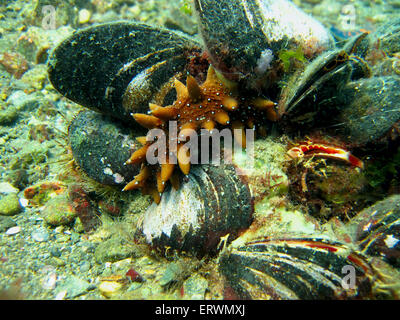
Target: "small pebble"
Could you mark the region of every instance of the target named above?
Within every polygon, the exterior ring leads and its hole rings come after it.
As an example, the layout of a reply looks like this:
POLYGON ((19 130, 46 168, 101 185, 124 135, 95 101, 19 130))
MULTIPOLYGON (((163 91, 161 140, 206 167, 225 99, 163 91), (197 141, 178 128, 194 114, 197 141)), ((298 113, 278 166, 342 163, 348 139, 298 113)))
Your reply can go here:
POLYGON ((66 265, 66 263, 63 259, 55 257, 52 257, 50 261, 51 264, 56 266, 58 267, 62 267, 66 265))
POLYGON ((52 290, 56 287, 56 283, 57 277, 56 270, 53 266, 49 265, 44 266, 39 272, 45 276, 41 279, 41 284, 43 289, 48 290, 52 290))
POLYGON ((130 292, 138 289, 143 286, 143 283, 141 282, 134 282, 132 283, 131 283, 127 290, 127 292, 130 292))
POLYGON ((65 297, 69 299, 72 298, 79 296, 83 294, 89 290, 93 289, 92 285, 90 283, 75 276, 70 276, 66 279, 65 279, 63 283, 59 288, 57 295, 62 291, 66 291, 66 293, 65 297))
POLYGON ((42 279, 42 288, 46 290, 52 290, 56 287, 56 283, 57 277, 56 273, 52 273, 46 276, 42 279))
POLYGON ((15 215, 21 212, 22 209, 20 205, 18 196, 14 193, 12 193, 5 196, 0 199, 0 215, 11 216, 11 215, 15 215))
POLYGON ((24 208, 28 206, 29 204, 29 200, 24 198, 20 198, 19 201, 19 202, 21 206, 22 207, 24 208))
POLYGON ((74 232, 71 234, 71 242, 74 244, 80 241, 80 235, 78 233, 74 232))
POLYGON ((67 293, 67 290, 63 290, 63 291, 58 292, 55 297, 54 300, 62 300, 66 297, 67 293))
POLYGON ((89 271, 91 267, 91 266, 90 262, 86 261, 85 260, 82 264, 81 262, 80 268, 80 272, 84 273, 89 271))
POLYGON ((72 223, 75 219, 76 214, 72 205, 66 194, 62 194, 57 196, 50 199, 46 204, 42 211, 42 215, 47 224, 54 226, 68 225, 68 224, 72 223))
POLYGON ((85 9, 81 9, 78 14, 78 20, 80 24, 84 24, 89 22, 91 17, 91 12, 89 10, 85 9))
POLYGON ((65 227, 61 225, 62 226, 59 226, 54 229, 55 233, 63 233, 65 228, 65 227))
POLYGON ((62 253, 61 252, 58 248, 54 247, 50 249, 50 254, 54 257, 60 258, 58 257, 60 257, 62 253))
POLYGON ((125 259, 129 257, 134 257, 137 255, 137 251, 136 247, 127 245, 127 242, 121 237, 115 236, 102 242, 96 247, 95 252, 95 257, 98 262, 113 262, 125 259))
POLYGON ((12 227, 8 229, 5 233, 5 234, 11 236, 9 235, 14 235, 20 232, 21 231, 21 227, 19 226, 14 226, 16 227, 12 227))
POLYGON ((43 228, 43 230, 39 230, 32 232, 31 237, 32 235, 32 239, 38 242, 45 242, 49 240, 49 234, 46 229, 45 231, 43 228))
POLYGON ((112 297, 114 295, 119 292, 124 285, 125 284, 115 281, 105 281, 101 283, 98 288, 102 295, 108 298, 112 297))
POLYGON ((6 193, 4 194, 13 193, 17 193, 20 191, 9 183, 7 182, 0 182, 0 193, 6 193))

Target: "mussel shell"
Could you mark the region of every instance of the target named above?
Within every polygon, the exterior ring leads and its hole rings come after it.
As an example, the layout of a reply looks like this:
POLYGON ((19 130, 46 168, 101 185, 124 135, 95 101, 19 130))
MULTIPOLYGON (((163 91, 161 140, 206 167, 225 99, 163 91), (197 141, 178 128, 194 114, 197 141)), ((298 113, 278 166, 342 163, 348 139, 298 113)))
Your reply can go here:
POLYGON ((371 40, 372 34, 370 33, 361 33, 359 34, 354 36, 348 39, 343 46, 343 50, 344 50, 350 55, 359 57, 364 58, 367 54, 371 46, 371 40))
POLYGON ((230 165, 212 166, 206 165, 192 167, 189 174, 184 180, 178 191, 168 188, 162 195, 161 201, 157 206, 154 202, 146 212, 140 227, 149 244, 161 251, 170 248, 191 253, 197 256, 210 255, 215 254, 221 237, 229 234, 229 242, 238 236, 239 232, 249 227, 252 221, 252 215, 254 210, 252 197, 248 185, 237 175, 234 167, 230 165))
POLYGON ((279 238, 256 241, 234 249, 220 257, 220 270, 227 281, 227 286, 232 288, 240 299, 338 299, 362 297, 369 296, 371 289, 370 277, 372 273, 371 269, 367 262, 361 257, 342 244, 325 239, 291 238, 284 239, 279 238), (346 274, 343 269, 346 265, 354 267, 356 277, 355 286, 351 288, 342 287, 342 281, 346 274))
POLYGON ((347 228, 352 231, 353 235, 363 252, 368 255, 381 257, 387 262, 396 268, 400 268, 400 195, 393 195, 381 201, 362 211, 348 223, 347 228))
POLYGON ((348 40, 342 48, 337 49, 325 52, 321 54, 306 66, 304 70, 293 75, 288 81, 288 85, 283 88, 280 97, 278 105, 279 112, 283 120, 301 125, 303 129, 307 129, 314 128, 316 123, 319 125, 328 125, 332 124, 332 119, 340 112, 341 102, 340 98, 342 89, 349 81, 370 77, 372 72, 369 66, 363 59, 369 47, 368 33, 364 33, 356 36, 348 40))
POLYGON ((332 51, 324 52, 306 67, 302 73, 293 76, 293 79, 289 80, 289 85, 282 90, 281 97, 279 103, 279 113, 291 122, 295 122, 302 125, 307 124, 310 128, 316 121, 320 122, 329 115, 329 120, 336 105, 332 99, 350 79, 352 68, 347 53, 342 49, 332 51))
POLYGON ((387 55, 391 55, 394 53, 400 52, 400 17, 391 21, 389 21, 383 24, 374 32, 369 36, 370 46, 370 50, 383 50, 387 55))
POLYGON ((148 105, 163 88, 177 74, 184 71, 187 61, 185 54, 191 50, 198 50, 198 43, 186 36, 161 28, 152 27, 144 24, 128 22, 117 22, 99 25, 78 31, 58 45, 52 53, 48 66, 49 77, 52 84, 60 93, 77 103, 128 122, 135 123, 129 113, 136 112, 144 112, 148 111, 148 105), (128 86, 131 81, 139 85, 132 86, 136 91, 129 94, 135 98, 128 101, 123 106, 123 97, 128 86))
POLYGON ((400 100, 400 77, 394 74, 384 76, 376 73, 381 64, 374 68, 365 61, 371 50, 378 50, 374 41, 380 34, 382 40, 389 35, 396 37, 397 31, 390 30, 390 23, 389 30, 385 35, 381 35, 382 30, 369 35, 363 34, 353 37, 340 49, 323 53, 308 65, 302 73, 293 76, 287 87, 282 90, 279 106, 279 112, 282 116, 282 120, 289 124, 288 130, 321 130, 335 136, 352 146, 364 146, 369 143, 381 142, 385 136, 400 119, 397 107, 400 100))
POLYGON ((339 135, 346 142, 355 146, 361 146, 370 143, 380 142, 394 125, 400 120, 399 106, 400 100, 400 77, 396 76, 386 76, 382 77, 375 77, 351 82, 344 86, 339 94, 341 109, 339 116, 332 119, 332 128, 334 133, 339 135))
POLYGON ((74 159, 82 170, 90 177, 100 183, 107 185, 124 185, 131 180, 139 171, 140 165, 125 165, 126 160, 130 157, 131 153, 141 146, 134 138, 132 130, 125 127, 121 124, 110 118, 90 110, 86 110, 77 114, 75 118, 71 121, 69 128, 69 142, 74 159))
POLYGON ((295 6, 292 2, 285 0, 222 0, 218 1, 212 0, 195 0, 194 6, 198 16, 201 33, 207 49, 216 68, 223 72, 225 76, 235 80, 254 74, 258 66, 270 59, 270 65, 277 60, 279 51, 287 49, 295 50, 299 45, 311 55, 333 47, 334 43, 332 36, 320 23, 295 6), (262 53, 266 53, 269 49, 273 55, 263 58, 262 53))

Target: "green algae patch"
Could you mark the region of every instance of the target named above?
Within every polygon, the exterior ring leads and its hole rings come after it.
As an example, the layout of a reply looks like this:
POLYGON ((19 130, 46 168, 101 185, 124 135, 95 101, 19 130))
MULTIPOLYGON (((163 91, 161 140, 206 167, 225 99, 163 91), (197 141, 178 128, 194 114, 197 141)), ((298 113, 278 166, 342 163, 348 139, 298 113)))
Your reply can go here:
POLYGON ((281 60, 285 72, 288 72, 292 64, 292 60, 296 60, 303 63, 307 62, 304 56, 303 51, 301 47, 298 47, 295 51, 293 50, 283 50, 279 52, 279 59, 281 60))
POLYGON ((7 195, 0 199, 0 215, 9 216, 15 215, 21 212, 22 209, 20 205, 18 196, 15 193, 7 195))

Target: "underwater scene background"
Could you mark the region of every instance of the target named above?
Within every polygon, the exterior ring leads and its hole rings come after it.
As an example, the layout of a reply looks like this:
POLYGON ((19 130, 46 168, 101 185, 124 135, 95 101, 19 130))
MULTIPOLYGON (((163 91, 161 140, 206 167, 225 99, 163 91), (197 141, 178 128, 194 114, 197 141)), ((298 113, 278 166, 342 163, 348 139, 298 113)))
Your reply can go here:
POLYGON ((0 299, 82 300, 97 299, 166 299, 171 300, 274 299, 399 299, 400 290, 400 136, 400 1, 266 0, 178 0, 0 1, 0 299), (192 161, 213 149, 201 139, 195 151, 187 147, 192 135, 201 137, 224 131, 231 135, 216 149, 220 164, 192 161), (155 146, 159 163, 151 163, 148 156, 155 146), (234 143, 240 151, 226 157, 234 143), (146 139, 147 133, 157 132, 157 140, 146 139), (169 143, 165 149, 159 149, 164 137, 169 143))

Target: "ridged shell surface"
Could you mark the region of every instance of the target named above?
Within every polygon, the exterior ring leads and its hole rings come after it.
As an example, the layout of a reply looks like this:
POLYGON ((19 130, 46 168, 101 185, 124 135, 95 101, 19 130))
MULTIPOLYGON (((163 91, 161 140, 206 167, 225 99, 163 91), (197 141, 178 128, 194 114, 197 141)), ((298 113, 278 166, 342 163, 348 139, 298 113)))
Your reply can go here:
POLYGON ((132 22, 115 22, 89 27, 73 34, 57 46, 50 57, 48 66, 49 78, 54 87, 62 94, 75 102, 84 106, 120 119, 126 122, 136 123, 129 114, 133 112, 147 112, 149 102, 154 102, 156 97, 161 92, 168 92, 165 87, 169 82, 172 89, 172 78, 184 70, 187 62, 185 55, 187 51, 198 49, 198 44, 189 37, 169 30, 132 22), (124 96, 130 82, 129 100, 124 102, 124 96))
POLYGON ((236 248, 232 248, 230 252, 224 254, 220 260, 220 270, 227 280, 227 285, 231 287, 240 299, 339 299, 369 296, 371 289, 370 278, 372 274, 371 268, 364 259, 342 244, 325 239, 311 238, 278 238, 255 241, 236 248), (354 272, 354 284, 342 284, 346 273, 343 268, 351 268, 354 272))
POLYGON ((100 183, 108 185, 118 185, 123 186, 139 172, 140 165, 125 165, 126 160, 130 155, 134 151, 140 147, 139 143, 135 140, 131 129, 125 127, 120 123, 106 116, 90 110, 84 110, 75 116, 69 126, 69 142, 74 159, 82 170, 90 177, 100 183))
POLYGON ((334 46, 334 42, 329 32, 321 23, 305 13, 289 1, 283 0, 223 0, 219 1, 209 0, 195 0, 195 8, 199 18, 200 30, 206 46, 216 67, 226 75, 236 79, 245 77, 254 72, 265 72, 273 63, 277 59, 279 51, 285 49, 295 49, 300 45, 309 57, 334 46))
POLYGON ((252 220, 253 206, 251 194, 247 185, 236 173, 234 167, 229 165, 217 166, 204 166, 191 168, 190 174, 183 181, 178 191, 171 188, 165 191, 162 196, 161 201, 157 206, 154 202, 147 210, 142 221, 141 229, 148 242, 159 249, 164 250, 168 247, 182 251, 191 252, 200 255, 215 253, 221 237, 229 234, 229 240, 234 239, 240 231, 249 227, 252 220))
POLYGON ((381 257, 387 262, 396 268, 400 268, 400 195, 393 195, 360 212, 355 218, 350 221, 348 227, 354 231, 356 239, 362 251, 369 255, 381 257))

